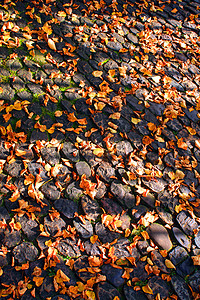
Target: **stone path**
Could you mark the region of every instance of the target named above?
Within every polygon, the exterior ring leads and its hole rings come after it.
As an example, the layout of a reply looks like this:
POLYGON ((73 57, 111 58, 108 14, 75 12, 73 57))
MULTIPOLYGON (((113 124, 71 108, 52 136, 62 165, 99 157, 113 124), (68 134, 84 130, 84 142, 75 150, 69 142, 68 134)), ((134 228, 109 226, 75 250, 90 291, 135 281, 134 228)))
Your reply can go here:
POLYGON ((0 299, 50 299, 54 300, 69 299, 109 300, 162 299, 200 299, 200 188, 199 184, 200 176, 200 67, 200 1, 96 0, 75 1, 71 0, 13 1, 7 0, 0 7, 0 180, 0 299))

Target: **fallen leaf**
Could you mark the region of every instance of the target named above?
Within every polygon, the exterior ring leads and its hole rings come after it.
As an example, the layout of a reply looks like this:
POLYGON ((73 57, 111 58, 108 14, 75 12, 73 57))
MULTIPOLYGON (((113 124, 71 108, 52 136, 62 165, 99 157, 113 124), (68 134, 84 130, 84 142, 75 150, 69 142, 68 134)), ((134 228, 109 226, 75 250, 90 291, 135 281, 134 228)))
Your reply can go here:
POLYGON ((176 268, 170 260, 166 259, 165 262, 166 267, 170 269, 176 269, 176 268))
POLYGON ((97 71, 93 71, 92 74, 94 77, 101 77, 103 73, 103 71, 101 71, 95 70, 97 71))
POLYGON ((49 48, 55 51, 57 50, 56 47, 55 43, 52 39, 48 39, 48 44, 49 48))
POLYGON ((145 293, 153 295, 153 291, 152 290, 149 286, 148 283, 147 285, 142 287, 143 292, 145 292, 145 293))

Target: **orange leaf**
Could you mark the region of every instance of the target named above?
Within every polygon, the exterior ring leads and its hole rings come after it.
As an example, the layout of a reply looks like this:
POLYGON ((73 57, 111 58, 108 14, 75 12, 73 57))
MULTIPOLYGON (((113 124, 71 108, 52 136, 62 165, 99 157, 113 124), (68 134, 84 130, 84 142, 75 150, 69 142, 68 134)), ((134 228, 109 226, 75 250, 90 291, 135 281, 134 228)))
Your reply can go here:
POLYGON ((142 141, 144 145, 150 145, 154 140, 149 137, 150 136, 144 136, 142 141))
POLYGON ((176 8, 175 8, 170 12, 175 13, 178 11, 176 8))
POLYGON ((98 235, 94 235, 90 237, 90 241, 93 245, 98 239, 98 235))
POLYGON ((198 265, 199 267, 200 263, 200 255, 198 255, 190 257, 192 258, 193 262, 194 265, 198 265))
POLYGON ((148 283, 147 285, 142 287, 142 289, 145 293, 153 295, 153 291, 152 290, 149 286, 148 283))
POLYGON ((41 286, 43 282, 44 278, 45 277, 33 277, 33 281, 34 281, 37 287, 41 286))
POLYGON ((91 266, 92 268, 92 266, 97 267, 98 267, 102 265, 102 258, 95 256, 90 256, 88 259, 90 267, 91 266))
POLYGON ((176 268, 170 260, 166 259, 165 262, 166 267, 172 269, 176 269, 176 268))
POLYGON ((185 150, 187 150, 188 146, 187 145, 183 140, 183 138, 180 138, 179 140, 178 138, 177 145, 180 149, 181 148, 185 150))
POLYGON ((57 50, 56 47, 55 43, 52 39, 48 39, 48 44, 49 48, 55 51, 57 50))
POLYGON ((77 118, 75 117, 74 112, 73 113, 69 113, 67 117, 69 118, 67 119, 71 122, 73 122, 77 121, 77 118))

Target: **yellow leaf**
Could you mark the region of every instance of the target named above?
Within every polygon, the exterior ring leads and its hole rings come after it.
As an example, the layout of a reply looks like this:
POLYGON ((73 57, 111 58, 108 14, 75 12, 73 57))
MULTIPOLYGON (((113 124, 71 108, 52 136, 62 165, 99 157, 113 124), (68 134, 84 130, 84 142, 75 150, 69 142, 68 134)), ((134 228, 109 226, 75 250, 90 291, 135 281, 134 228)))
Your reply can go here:
POLYGON ((176 178, 182 179, 186 176, 185 175, 182 171, 178 170, 176 170, 175 174, 176 178))
POLYGON ((4 275, 3 274, 3 271, 1 267, 0 269, 0 276, 4 275))
POLYGON ((44 278, 45 277, 33 277, 33 281, 34 281, 37 287, 41 286, 43 282, 44 278))
POLYGON ((188 131, 191 135, 195 135, 196 134, 196 130, 191 127, 188 126, 186 127, 188 131))
POLYGON ((50 25, 47 23, 45 23, 43 27, 42 26, 43 31, 49 35, 53 34, 52 33, 52 30, 50 25))
POLYGON ((165 262, 166 267, 172 269, 176 269, 176 268, 170 260, 166 259, 165 262))
POLYGON ((105 103, 101 102, 97 102, 93 104, 95 105, 94 106, 96 110, 100 110, 100 111, 107 105, 105 103))
POLYGON ((104 149, 102 148, 96 148, 93 150, 93 154, 99 157, 101 157, 104 153, 104 149))
POLYGON ((57 50, 56 47, 55 43, 52 39, 48 39, 48 44, 49 48, 55 51, 57 50))
POLYGON ((104 72, 100 71, 96 70, 97 71, 93 71, 92 74, 94 77, 101 77, 103 73, 104 72))
POLYGON ((121 115, 121 113, 117 112, 112 114, 108 117, 110 118, 119 120, 117 119, 120 119, 121 115))
POLYGON ((58 14, 59 17, 66 17, 66 13, 63 11, 59 11, 58 14))
POLYGON ((93 245, 98 239, 98 235, 92 235, 90 238, 90 241, 93 245))
POLYGON ((131 122, 136 125, 137 124, 142 120, 135 118, 131 118, 131 122))
POLYGON ((148 294, 152 294, 153 296, 153 291, 152 290, 149 286, 148 283, 147 285, 142 287, 143 292, 147 293, 148 294))
POLYGON ((13 106, 13 109, 17 110, 21 110, 22 108, 20 101, 17 100, 17 102, 16 100, 13 106))
POLYGON ((45 243, 46 246, 50 247, 52 244, 51 238, 49 241, 48 239, 45 243))
POLYGON ((86 299, 91 300, 95 300, 96 298, 95 293, 92 291, 88 290, 87 289, 86 294, 88 298, 86 299))

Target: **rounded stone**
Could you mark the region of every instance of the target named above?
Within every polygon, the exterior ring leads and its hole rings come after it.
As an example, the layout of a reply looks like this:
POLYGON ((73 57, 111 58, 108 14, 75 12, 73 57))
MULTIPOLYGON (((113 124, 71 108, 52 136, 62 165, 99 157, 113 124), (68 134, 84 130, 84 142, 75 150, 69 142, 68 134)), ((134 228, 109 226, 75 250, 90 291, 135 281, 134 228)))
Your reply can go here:
POLYGON ((91 175, 91 170, 89 165, 84 161, 80 161, 78 162, 77 162, 75 166, 76 168, 76 170, 79 176, 82 176, 84 174, 87 176, 85 177, 90 177, 91 175))
POLYGON ((157 245, 163 249, 168 251, 171 250, 172 246, 172 243, 169 236, 167 229, 163 226, 157 223, 154 223, 149 226, 148 230, 150 237, 157 245))

